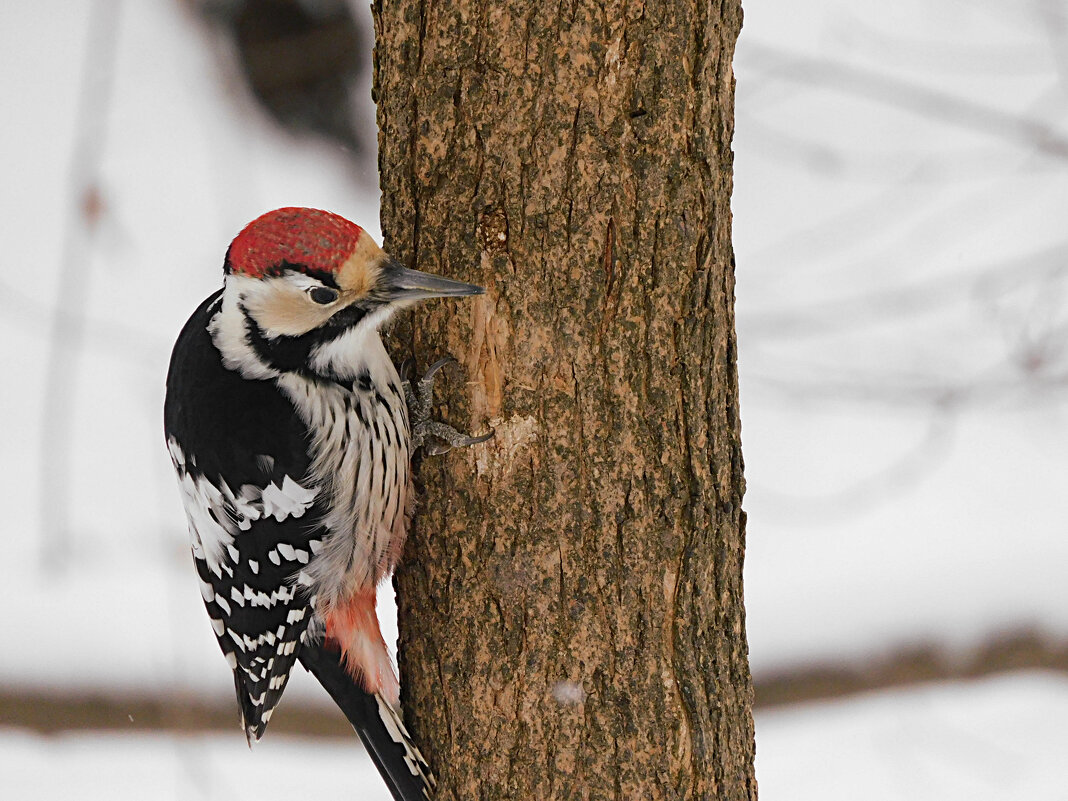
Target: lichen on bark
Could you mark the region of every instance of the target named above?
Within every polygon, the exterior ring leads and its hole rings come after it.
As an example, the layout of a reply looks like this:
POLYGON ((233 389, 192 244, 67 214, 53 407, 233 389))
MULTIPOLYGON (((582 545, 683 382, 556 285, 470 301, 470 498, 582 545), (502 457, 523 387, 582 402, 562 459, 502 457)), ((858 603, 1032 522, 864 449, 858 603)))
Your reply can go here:
POLYGON ((743 484, 736 379, 730 206, 734 89, 731 59, 741 20, 739 3, 486 3, 405 0, 374 4, 383 228, 388 251, 423 269, 483 284, 485 297, 427 305, 399 327, 400 349, 425 361, 447 352, 460 359, 463 376, 446 389, 448 419, 496 429, 493 441, 423 463, 421 504, 397 578, 404 713, 441 777, 441 799, 755 799, 750 682, 742 600, 743 484))

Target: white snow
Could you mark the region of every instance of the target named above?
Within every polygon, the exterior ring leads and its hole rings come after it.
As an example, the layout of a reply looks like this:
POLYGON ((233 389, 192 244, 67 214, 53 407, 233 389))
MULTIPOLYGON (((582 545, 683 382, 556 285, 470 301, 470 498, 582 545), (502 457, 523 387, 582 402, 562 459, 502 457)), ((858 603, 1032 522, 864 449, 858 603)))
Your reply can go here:
POLYGON ((757 777, 762 801, 805 799, 864 799, 868 801, 1022 801, 1065 798, 1068 786, 1068 679, 1061 674, 1023 673, 974 682, 895 690, 847 700, 758 713, 756 717, 757 747, 757 777))
MULTIPOLYGON (((963 650, 999 632, 1028 625, 1062 640, 1068 636, 1068 429, 1065 418, 1068 159, 1049 154, 1027 131, 1068 139, 1063 11, 1056 4, 766 0, 748 4, 737 60, 738 94, 734 212, 743 433, 748 486, 747 615, 752 661, 757 674, 798 664, 861 659, 921 641, 963 650)), ((43 0, 0 6, 0 101, 11 119, 0 130, 0 202, 5 268, 0 275, 0 419, 0 486, 4 486, 4 619, 0 679, 5 685, 232 696, 232 682, 205 614, 188 550, 185 520, 162 435, 163 384, 171 343, 191 310, 220 283, 222 255, 236 230, 264 210, 288 204, 337 210, 380 238, 373 160, 362 174, 336 148, 291 139, 270 126, 236 83, 221 81, 220 52, 180 2, 120 3, 114 82, 103 114, 77 124, 91 5, 43 0), (46 346, 68 236, 86 326, 64 334, 73 367, 63 394, 70 420, 69 454, 42 453, 46 346), (94 182, 102 212, 93 231, 80 226, 71 155, 86 126, 104 137, 94 182), (62 520, 61 563, 46 565, 45 519, 62 520)), ((1056 797, 1068 704, 1063 678, 1033 676, 904 691, 757 716, 762 797, 1013 798, 1056 797)), ((179 797, 243 797, 247 760, 285 752, 347 765, 350 749, 267 741, 250 758, 235 725, 234 737, 204 738, 1 735, 0 776, 34 782, 34 796, 179 797)), ((286 697, 330 703, 299 670, 286 697)), ((317 784, 336 781, 326 762, 314 761, 317 784)), ((396 635, 386 603, 386 639, 396 635)))
POLYGON ((268 737, 250 751, 242 737, 91 733, 56 736, 39 736, 11 729, 0 729, 0 792, 8 799, 69 799, 111 801, 268 801, 322 795, 329 798, 387 801, 391 798, 370 759, 359 748, 354 734, 352 743, 330 740, 309 741, 280 736, 268 737))

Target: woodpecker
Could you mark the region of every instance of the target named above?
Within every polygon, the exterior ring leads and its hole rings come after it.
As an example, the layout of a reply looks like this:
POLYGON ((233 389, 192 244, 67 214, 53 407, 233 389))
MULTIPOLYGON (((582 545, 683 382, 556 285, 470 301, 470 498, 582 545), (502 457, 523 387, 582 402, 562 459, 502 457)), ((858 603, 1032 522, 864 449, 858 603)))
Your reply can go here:
POLYGON ((438 362, 418 383, 403 381, 384 349, 378 330, 395 311, 426 298, 481 295, 483 288, 409 269, 387 255, 362 228, 337 215, 316 209, 285 208, 266 213, 246 226, 231 243, 224 261, 224 285, 201 304, 181 331, 171 357, 164 414, 165 436, 187 518, 194 564, 211 625, 233 674, 243 729, 251 747, 263 734, 298 659, 326 688, 358 732, 397 801, 429 798, 435 783, 424 758, 409 737, 399 713, 399 685, 376 617, 376 587, 391 573, 400 556, 413 503, 410 463, 413 450, 432 434, 453 446, 479 443, 491 436, 467 437, 440 422, 409 418, 409 405, 424 419, 438 362))

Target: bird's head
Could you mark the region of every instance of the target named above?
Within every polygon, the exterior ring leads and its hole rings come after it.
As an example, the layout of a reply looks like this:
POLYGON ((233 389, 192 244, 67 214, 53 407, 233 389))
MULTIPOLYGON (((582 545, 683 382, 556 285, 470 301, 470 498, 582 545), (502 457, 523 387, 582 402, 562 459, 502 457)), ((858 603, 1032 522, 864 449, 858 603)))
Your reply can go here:
POLYGON ((246 226, 231 243, 225 262, 226 281, 224 309, 232 318, 241 313, 243 337, 265 363, 280 369, 293 369, 313 357, 316 348, 351 333, 374 331, 397 310, 427 298, 483 294, 482 287, 408 269, 386 254, 363 229, 337 214, 310 208, 284 208, 266 213, 246 226))
POLYGON ((427 298, 482 294, 483 288, 406 268, 386 254, 362 228, 342 217, 325 211, 305 208, 284 208, 266 213, 249 224, 234 239, 228 251, 225 266, 227 281, 239 290, 244 308, 267 338, 303 336, 319 329, 347 329, 366 321, 380 325, 392 311, 427 298))

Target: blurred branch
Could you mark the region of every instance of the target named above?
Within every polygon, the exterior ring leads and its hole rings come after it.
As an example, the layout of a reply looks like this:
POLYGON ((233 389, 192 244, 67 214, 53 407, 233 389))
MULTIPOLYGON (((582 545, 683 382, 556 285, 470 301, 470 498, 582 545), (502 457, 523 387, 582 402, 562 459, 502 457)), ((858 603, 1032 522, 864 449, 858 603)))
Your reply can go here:
POLYGON ((874 471, 833 492, 822 494, 811 492, 803 494, 788 494, 751 482, 750 487, 761 496, 763 513, 779 517, 798 527, 809 525, 821 527, 866 512, 923 483, 944 461, 950 451, 955 431, 956 418, 942 410, 935 410, 924 438, 905 453, 880 469, 874 471))
POLYGON ((1025 670, 1053 670, 1068 673, 1068 641, 1052 641, 1035 630, 1023 629, 993 637, 967 652, 956 652, 934 643, 903 648, 878 660, 852 665, 828 665, 787 669, 765 676, 757 676, 755 682, 756 707, 762 709, 838 699, 881 690, 939 682, 972 680, 996 674, 1025 670))
POLYGON ((1005 163, 1000 142, 981 148, 947 147, 940 150, 930 146, 922 150, 904 148, 873 151, 869 142, 858 142, 856 147, 848 149, 817 139, 807 138, 785 124, 779 129, 754 116, 749 107, 738 110, 751 148, 759 150, 762 156, 789 166, 799 165, 842 182, 864 182, 883 181, 892 183, 888 191, 898 192, 906 184, 929 192, 929 186, 954 182, 974 181, 977 174, 995 175, 1006 172, 1014 174, 1049 172, 1048 163, 1005 163))
POLYGON ((155 332, 125 324, 121 319, 100 320, 81 315, 58 314, 55 307, 12 284, 0 279, 0 308, 5 323, 17 324, 21 330, 43 329, 45 335, 59 340, 63 347, 76 350, 93 347, 113 358, 140 366, 158 367, 161 359, 166 357, 172 342, 155 332))
POLYGON ((1055 399, 1068 390, 1068 319, 1062 301, 1068 294, 1068 246, 1062 241, 1021 255, 946 274, 962 225, 976 232, 1003 221, 987 198, 1001 190, 1007 198, 1021 190, 1007 176, 1000 187, 990 180, 1008 169, 1009 177, 1050 169, 1049 157, 1068 158, 1068 132, 1045 120, 1061 120, 1068 72, 1068 21, 1063 3, 1033 0, 1024 14, 991 4, 990 13, 1011 16, 1001 24, 1024 26, 1030 35, 1030 74, 1044 63, 1052 79, 1015 96, 1011 112, 940 89, 923 72, 953 67, 963 59, 973 65, 996 62, 1014 52, 1012 45, 956 45, 949 54, 941 44, 897 37, 845 12, 835 40, 887 61, 886 71, 782 50, 746 40, 741 59, 764 73, 750 82, 772 103, 797 98, 796 88, 811 97, 816 89, 845 94, 850 115, 860 99, 984 135, 1028 149, 1024 161, 978 145, 933 152, 923 136, 908 140, 914 150, 866 151, 872 142, 850 138, 845 146, 823 139, 803 140, 793 118, 774 128, 757 115, 745 122, 766 145, 761 152, 799 164, 830 181, 882 178, 892 185, 814 225, 767 236, 751 258, 791 277, 818 270, 817 292, 788 299, 782 306, 739 311, 739 329, 746 348, 745 381, 793 401, 872 402, 949 410, 967 405, 1055 399), (968 194, 949 205, 929 185, 948 177, 981 179, 984 195, 968 194), (876 274, 881 288, 851 293, 844 287, 876 274), (922 70, 917 79, 903 77, 902 62, 922 70), (844 280, 827 274, 833 256, 841 266, 844 280), (895 278, 921 271, 924 278, 895 278))
POLYGON ((918 84, 852 65, 785 52, 750 41, 745 48, 745 53, 780 79, 825 88, 860 97, 866 100, 907 110, 927 118, 1030 146, 1039 152, 1058 159, 1068 159, 1068 136, 1039 119, 1005 112, 918 84))
MULTIPOLYGON (((945 74, 958 74, 970 76, 987 75, 994 77, 1041 75, 1048 73, 1050 54, 1034 47, 1031 43, 1007 44, 999 42, 967 43, 954 43, 943 40, 931 41, 888 33, 886 28, 867 18, 856 9, 844 8, 839 13, 838 28, 848 31, 848 43, 867 57, 889 59, 897 63, 905 62, 945 74)), ((1000 3, 995 10, 1000 19, 1006 8, 1000 3)), ((974 3, 968 2, 969 7, 974 9, 974 3)))
MULTIPOLYGON (((5 688, 0 691, 0 726, 25 728, 45 734, 76 730, 94 730, 123 732, 164 731, 188 733, 214 731, 231 732, 239 739, 241 730, 237 706, 232 698, 215 701, 184 695, 160 696, 121 691, 85 691, 43 687, 20 689, 5 688)), ((350 737, 357 748, 359 742, 348 723, 335 707, 290 705, 271 722, 273 735, 294 735, 308 737, 350 737)))
MULTIPOLYGON (((933 644, 902 648, 879 659, 846 665, 796 666, 755 678, 755 694, 757 710, 844 698, 885 689, 949 681, 962 681, 1021 670, 1052 670, 1068 673, 1068 641, 1051 640, 1035 630, 1022 629, 995 636, 965 652, 933 644)), ((45 734, 76 730, 94 730, 127 733, 150 731, 231 733, 240 738, 236 709, 231 699, 213 701, 184 695, 162 696, 120 691, 93 692, 45 687, 23 689, 8 687, 0 688, 0 727, 17 727, 45 734)), ((357 747, 353 732, 336 708, 306 704, 288 706, 271 720, 271 729, 275 736, 284 734, 312 738, 344 738, 357 747)))
MULTIPOLYGON (((852 295, 741 313, 738 327, 748 344, 746 380, 792 397, 932 405, 941 409, 1063 392, 1068 386, 1068 315, 1063 299, 1068 295, 1068 243, 1062 242, 1012 258, 996 260, 944 275, 929 269, 932 278, 852 295), (883 342, 897 350, 910 341, 916 353, 901 362, 908 365, 908 372, 895 374, 886 355, 859 363, 841 356, 826 343, 856 342, 861 332, 879 332, 883 342), (943 332, 935 341, 944 351, 947 331, 974 352, 969 361, 950 351, 927 365, 922 357, 924 345, 931 340, 932 325, 943 332), (765 349, 812 340, 814 345, 824 343, 807 364, 796 356, 771 358, 769 366, 761 367, 765 349), (981 339, 989 353, 983 362, 974 357, 981 339), (981 321, 981 327, 971 331, 972 321, 981 321)), ((865 354, 879 352, 871 344, 865 354)))
POLYGON ((944 311, 951 304, 973 300, 977 291, 1008 282, 1015 288, 1028 282, 1042 282, 1068 277, 1068 241, 1016 257, 973 266, 966 270, 948 274, 937 274, 932 278, 909 285, 882 289, 853 296, 770 309, 746 311, 743 322, 747 332, 758 336, 791 339, 807 336, 818 336, 853 328, 875 325, 890 319, 898 319, 927 311, 936 312, 944 311))
POLYGON ((95 0, 91 6, 76 116, 74 141, 68 181, 69 192, 67 216, 64 227, 57 295, 51 321, 43 402, 38 493, 42 540, 42 565, 53 570, 62 570, 71 551, 68 495, 73 482, 70 451, 74 403, 78 402, 75 387, 82 354, 86 319, 84 310, 92 261, 90 242, 104 208, 98 183, 98 169, 106 138, 106 120, 113 83, 120 4, 119 0, 95 0))

